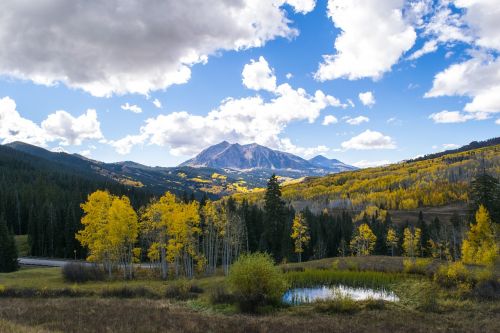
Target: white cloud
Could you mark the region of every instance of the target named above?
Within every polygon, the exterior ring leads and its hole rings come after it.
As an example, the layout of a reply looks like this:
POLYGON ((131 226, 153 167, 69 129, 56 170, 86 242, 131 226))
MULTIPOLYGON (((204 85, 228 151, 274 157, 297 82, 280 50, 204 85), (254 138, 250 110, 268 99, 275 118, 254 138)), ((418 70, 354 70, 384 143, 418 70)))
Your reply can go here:
POLYGON ((30 120, 23 118, 16 109, 16 102, 9 97, 4 97, 0 99, 0 138, 3 144, 15 141, 21 141, 40 146, 45 146, 49 138, 45 132, 36 124, 30 120))
POLYGON ((280 140, 280 149, 293 154, 302 156, 306 158, 315 156, 321 154, 327 153, 330 149, 323 145, 319 145, 315 147, 299 147, 293 144, 289 138, 285 138, 280 140))
POLYGON ((49 115, 46 120, 42 121, 41 127, 50 138, 52 139, 49 141, 60 140, 62 145, 81 145, 84 140, 91 139, 102 139, 103 137, 100 128, 100 124, 97 118, 96 110, 88 109, 86 113, 75 118, 70 114, 65 111, 61 110, 49 115))
POLYGON ((440 112, 431 114, 428 119, 432 119, 435 123, 461 123, 471 119, 473 118, 469 115, 462 114, 460 111, 449 111, 445 110, 440 112))
POLYGON ((417 59, 426 54, 434 52, 438 49, 437 41, 435 40, 430 40, 425 42, 421 49, 418 50, 411 54, 408 58, 409 60, 413 60, 417 59))
POLYGON ((404 20, 402 12, 404 1, 400 0, 375 1, 371 0, 328 0, 328 14, 335 26, 341 30, 335 41, 336 54, 330 55, 325 55, 323 60, 315 74, 315 78, 321 81, 330 80, 343 77, 352 80, 367 78, 380 79, 385 72, 390 71, 392 66, 397 63, 401 56, 412 47, 416 39, 416 33, 413 27, 404 20))
POLYGON ((337 107, 345 106, 336 98, 325 94, 319 89, 313 95, 309 94, 302 88, 294 89, 289 84, 285 83, 280 85, 272 92, 273 96, 268 102, 259 95, 236 99, 232 98, 225 98, 217 108, 209 112, 206 116, 194 115, 184 111, 170 113, 147 119, 137 135, 129 135, 121 139, 109 142, 121 154, 129 153, 133 145, 150 144, 170 147, 170 152, 175 155, 192 155, 198 153, 201 149, 224 140, 232 142, 247 143, 254 142, 277 149, 305 154, 311 151, 320 151, 323 147, 309 148, 294 147, 288 139, 279 137, 289 123, 297 121, 307 121, 312 124, 319 116, 322 110, 330 106, 337 107))
POLYGON ((87 149, 87 150, 80 151, 78 154, 83 156, 86 157, 90 157, 91 153, 91 150, 87 149))
POLYGON ((452 144, 452 143, 450 144, 443 144, 443 148, 446 149, 453 149, 458 148, 461 146, 457 144, 452 144))
POLYGON ((347 99, 347 103, 350 107, 354 108, 355 106, 354 102, 350 99, 347 99))
MULTIPOLYGON (((431 90, 426 93, 424 97, 457 96, 468 96, 472 100, 464 106, 464 111, 471 113, 477 113, 475 116, 467 115, 461 118, 466 120, 481 117, 482 114, 500 113, 500 57, 494 60, 485 55, 476 54, 473 58, 464 62, 452 65, 435 76, 431 90)), ((487 118, 487 115, 481 118, 487 118)))
POLYGON ((128 102, 122 105, 121 104, 121 109, 128 111, 130 111, 134 113, 142 113, 142 108, 136 105, 130 105, 128 102))
POLYGON ((381 133, 376 131, 366 130, 360 134, 348 140, 341 143, 341 147, 344 149, 366 150, 375 149, 395 149, 396 145, 392 138, 381 133))
POLYGON ((266 42, 280 37, 291 38, 297 35, 298 31, 290 26, 291 22, 282 6, 288 2, 296 12, 306 13, 314 9, 314 0, 274 0, 207 1, 201 0, 179 1, 146 1, 132 0, 124 2, 120 0, 98 1, 75 0, 62 3, 58 0, 47 0, 34 4, 29 1, 3 0, 0 15, 0 45, 9 46, 0 48, 0 75, 29 80, 39 84, 52 85, 61 82, 69 87, 82 89, 95 96, 109 96, 113 94, 137 93, 146 95, 152 91, 166 88, 172 85, 185 83, 190 79, 192 66, 197 63, 206 62, 209 56, 224 50, 240 50, 263 46, 266 42))
POLYGON ((364 122, 369 122, 369 118, 364 116, 357 116, 359 117, 351 118, 347 118, 346 123, 350 124, 351 125, 358 125, 364 122))
POLYGON ((57 147, 53 147, 55 148, 51 149, 52 152, 59 153, 68 153, 63 147, 59 146, 57 147))
POLYGON ((326 115, 323 120, 322 125, 326 126, 332 124, 338 123, 338 121, 336 117, 332 115, 326 115))
POLYGON ((96 111, 90 108, 86 113, 76 118, 62 109, 51 114, 42 122, 40 126, 30 120, 23 118, 16 109, 16 104, 14 100, 9 97, 0 98, 0 140, 4 143, 15 141, 21 141, 40 146, 46 146, 48 142, 52 142, 56 141, 63 145, 80 145, 84 140, 91 139, 103 139, 96 111))
POLYGON ((257 90, 261 90, 274 91, 276 88, 276 77, 274 74, 274 70, 270 68, 268 63, 264 57, 260 56, 258 62, 252 59, 250 64, 246 64, 243 69, 242 74, 242 81, 244 86, 250 89, 257 90))
POLYGON ((457 0, 453 3, 458 7, 466 9, 464 19, 472 28, 473 32, 477 39, 475 43, 479 46, 493 49, 500 50, 500 20, 498 19, 500 14, 500 8, 497 0, 457 0))
POLYGON ((371 107, 376 103, 375 98, 373 92, 369 91, 363 93, 359 93, 359 95, 358 96, 363 105, 370 107, 371 107))
POLYGON ((286 0, 286 4, 287 3, 293 7, 295 12, 298 13, 306 14, 314 10, 316 4, 316 0, 286 0))
POLYGON ((496 120, 495 123, 495 124, 500 125, 500 118, 496 120))
POLYGON ((293 74, 291 73, 287 73, 286 76, 287 79, 291 79, 293 76, 293 74))
POLYGON ((353 165, 359 168, 364 168, 375 167, 385 165, 387 165, 391 163, 389 160, 382 160, 372 161, 363 160, 353 163, 353 165))
POLYGON ((160 100, 156 98, 157 99, 154 99, 152 103, 153 103, 156 108, 162 108, 162 104, 160 100))

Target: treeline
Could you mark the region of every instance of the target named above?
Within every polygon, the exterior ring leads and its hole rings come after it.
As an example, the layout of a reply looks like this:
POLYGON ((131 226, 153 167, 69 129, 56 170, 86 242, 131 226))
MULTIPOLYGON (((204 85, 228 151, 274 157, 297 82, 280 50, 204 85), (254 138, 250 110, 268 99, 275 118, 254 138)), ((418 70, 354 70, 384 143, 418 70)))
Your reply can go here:
POLYGON ((29 235, 30 254, 35 256, 58 257, 75 257, 84 258, 86 253, 74 236, 81 227, 82 212, 80 205, 86 198, 88 194, 100 188, 105 188, 118 195, 128 195, 134 207, 138 208, 146 204, 152 195, 143 190, 125 186, 103 177, 81 171, 74 170, 64 165, 42 159, 4 146, 0 146, 0 215, 4 218, 11 233, 29 235))

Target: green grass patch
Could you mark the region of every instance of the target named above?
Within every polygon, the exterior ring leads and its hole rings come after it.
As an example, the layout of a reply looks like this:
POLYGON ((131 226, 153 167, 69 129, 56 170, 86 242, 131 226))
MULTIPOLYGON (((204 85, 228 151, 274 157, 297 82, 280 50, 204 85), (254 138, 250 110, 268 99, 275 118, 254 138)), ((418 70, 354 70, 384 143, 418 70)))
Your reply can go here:
POLYGON ((16 235, 15 238, 15 240, 18 252, 18 256, 22 257, 24 256, 28 256, 30 251, 30 248, 28 242, 28 235, 16 235))
POLYGON ((285 275, 292 287, 297 288, 312 287, 320 285, 333 285, 342 284, 347 286, 377 289, 387 289, 393 284, 403 279, 405 275, 398 273, 388 273, 382 272, 360 271, 333 270, 308 269, 300 273, 295 271, 286 273, 285 275))

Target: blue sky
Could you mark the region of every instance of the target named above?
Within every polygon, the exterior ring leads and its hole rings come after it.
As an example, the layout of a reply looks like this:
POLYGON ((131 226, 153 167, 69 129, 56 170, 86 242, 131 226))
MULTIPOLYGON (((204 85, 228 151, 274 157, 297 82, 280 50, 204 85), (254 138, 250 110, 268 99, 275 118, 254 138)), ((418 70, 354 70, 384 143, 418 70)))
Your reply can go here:
POLYGON ((0 51, 0 142, 19 140, 108 162, 130 160, 149 165, 173 166, 211 145, 224 140, 242 143, 256 142, 308 158, 321 154, 363 167, 397 161, 498 136, 500 128, 500 10, 494 0, 414 1, 392 0, 341 0, 319 1, 308 0, 242 1, 238 6, 221 1, 209 4, 196 0, 168 5, 160 1, 114 1, 89 3, 82 0, 62 7, 54 0, 33 7, 27 2, 8 0, 0 18, 0 43, 10 46, 0 51))

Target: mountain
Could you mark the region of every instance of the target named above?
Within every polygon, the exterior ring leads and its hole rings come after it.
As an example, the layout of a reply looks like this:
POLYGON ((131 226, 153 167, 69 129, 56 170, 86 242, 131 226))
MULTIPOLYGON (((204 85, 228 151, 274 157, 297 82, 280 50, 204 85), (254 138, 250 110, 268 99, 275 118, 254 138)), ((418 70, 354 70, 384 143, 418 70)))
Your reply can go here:
POLYGON ((336 159, 329 159, 321 155, 318 155, 313 158, 308 160, 310 164, 311 164, 319 168, 323 168, 337 172, 349 171, 358 169, 359 168, 349 165, 348 165, 336 159))
POLYGON ((245 145, 241 145, 237 143, 233 144, 224 141, 204 150, 195 157, 180 164, 180 166, 203 167, 211 167, 215 168, 237 170, 247 172, 261 171, 265 170, 276 173, 281 176, 292 177, 314 176, 356 169, 355 167, 347 165, 335 159, 328 159, 323 156, 317 156, 310 160, 306 160, 298 156, 292 154, 271 149, 254 143, 245 145))

